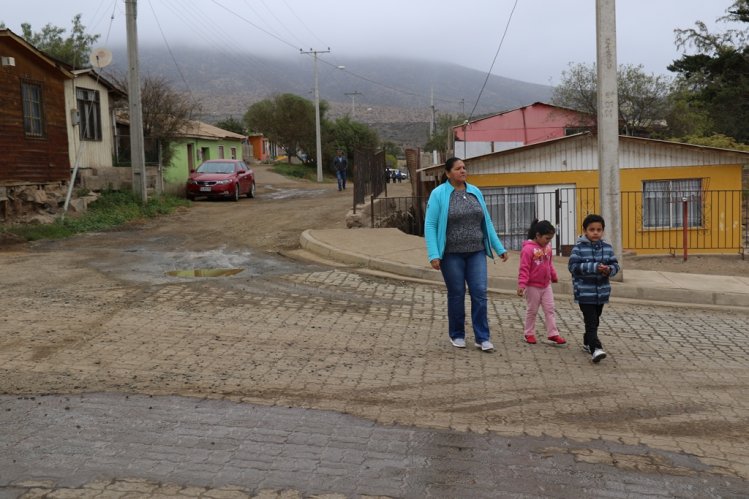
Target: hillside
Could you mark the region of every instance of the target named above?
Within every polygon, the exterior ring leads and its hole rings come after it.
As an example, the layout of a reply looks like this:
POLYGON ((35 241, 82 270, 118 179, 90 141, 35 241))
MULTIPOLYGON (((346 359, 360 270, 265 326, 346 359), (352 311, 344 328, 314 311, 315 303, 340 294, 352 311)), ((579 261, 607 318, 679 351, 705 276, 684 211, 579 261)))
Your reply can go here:
MULTIPOLYGON (((379 131, 381 137, 405 145, 422 145, 428 135, 432 96, 436 113, 470 114, 486 77, 484 73, 455 64, 393 58, 335 59, 335 66, 322 55, 318 59, 320 97, 330 104, 329 117, 334 119, 354 110, 354 120, 366 123, 379 131), (345 70, 338 69, 336 65, 345 65, 345 70), (358 92, 353 101, 350 93, 358 92)), ((213 122, 229 116, 240 118, 251 104, 277 93, 293 93, 313 100, 314 74, 312 57, 304 55, 284 59, 263 57, 247 52, 235 52, 230 58, 223 52, 183 47, 172 47, 171 55, 166 49, 146 46, 139 48, 141 75, 163 75, 180 91, 189 91, 201 102, 203 110, 202 121, 213 122)), ((537 101, 549 101, 552 87, 491 75, 472 116, 477 116, 514 108, 537 101)), ((126 50, 122 47, 114 50, 114 63, 104 71, 125 74, 127 66, 126 50)))

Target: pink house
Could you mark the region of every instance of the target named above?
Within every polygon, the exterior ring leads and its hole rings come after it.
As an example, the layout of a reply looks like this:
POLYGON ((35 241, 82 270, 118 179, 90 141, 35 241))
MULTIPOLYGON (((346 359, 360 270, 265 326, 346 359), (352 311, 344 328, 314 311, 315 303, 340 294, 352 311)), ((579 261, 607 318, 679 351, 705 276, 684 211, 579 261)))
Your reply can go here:
POLYGON ((526 106, 492 115, 453 127, 454 147, 455 155, 464 158, 469 158, 562 137, 590 129, 594 126, 595 121, 593 117, 585 113, 540 102, 536 102, 526 106))

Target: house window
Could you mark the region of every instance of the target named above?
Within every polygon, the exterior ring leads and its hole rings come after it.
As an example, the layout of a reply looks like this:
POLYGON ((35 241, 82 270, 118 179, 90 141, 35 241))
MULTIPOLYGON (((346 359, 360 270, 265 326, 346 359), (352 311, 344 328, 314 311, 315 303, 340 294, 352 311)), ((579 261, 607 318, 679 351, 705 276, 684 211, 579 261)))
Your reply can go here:
POLYGON ((40 137, 44 136, 44 120, 42 100, 42 88, 40 84, 26 82, 22 82, 22 89, 23 113, 24 127, 24 131, 27 136, 40 137))
POLYGON ((682 180, 670 180, 648 181, 643 182, 643 227, 648 228, 678 228, 683 227, 683 199, 688 200, 688 227, 702 227, 702 181, 698 179, 684 179, 682 180))
POLYGON ((235 147, 231 147, 230 151, 231 153, 231 159, 237 159, 237 148, 235 147))
POLYGON ((498 234, 504 245, 507 249, 520 250, 523 242, 527 237, 527 233, 530 223, 536 216, 536 202, 535 187, 531 186, 491 188, 482 189, 486 203, 498 234))
POLYGON ((220 159, 224 159, 225 157, 224 147, 223 145, 219 145, 218 148, 218 158, 220 159))
POLYGON ((101 128, 101 122, 100 99, 98 91, 81 88, 76 88, 76 93, 77 105, 80 117, 79 132, 79 136, 81 140, 99 141, 102 139, 101 128))

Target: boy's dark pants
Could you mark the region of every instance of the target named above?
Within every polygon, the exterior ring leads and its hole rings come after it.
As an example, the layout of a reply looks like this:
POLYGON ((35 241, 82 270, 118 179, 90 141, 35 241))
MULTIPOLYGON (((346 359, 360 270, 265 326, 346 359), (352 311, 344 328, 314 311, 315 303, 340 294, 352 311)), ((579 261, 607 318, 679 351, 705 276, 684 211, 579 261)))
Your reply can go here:
POLYGON ((597 348, 603 348, 598 336, 599 319, 601 315, 604 305, 602 304, 584 304, 580 303, 579 307, 583 314, 585 326, 585 331, 583 343, 589 347, 592 351, 597 348))

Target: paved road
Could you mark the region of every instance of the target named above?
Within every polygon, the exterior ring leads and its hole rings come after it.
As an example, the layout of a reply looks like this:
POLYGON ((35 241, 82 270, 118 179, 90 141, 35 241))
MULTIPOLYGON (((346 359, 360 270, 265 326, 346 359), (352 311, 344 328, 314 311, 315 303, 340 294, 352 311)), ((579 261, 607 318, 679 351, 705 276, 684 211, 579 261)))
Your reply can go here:
POLYGON ((489 311, 497 353, 453 349, 446 340, 443 287, 381 278, 349 269, 305 264, 245 248, 226 247, 194 251, 146 225, 130 238, 116 234, 86 236, 82 241, 44 244, 29 252, 0 252, 1 310, 0 323, 0 497, 80 497, 200 496, 205 497, 354 497, 359 496, 428 497, 743 497, 749 489, 749 420, 748 313, 621 304, 606 308, 601 332, 610 357, 596 366, 580 351, 581 314, 568 299, 559 298, 559 326, 571 341, 565 348, 521 342, 524 304, 514 296, 492 295, 489 311), (175 264, 221 257, 247 270, 230 277, 209 279, 165 277, 175 264))

